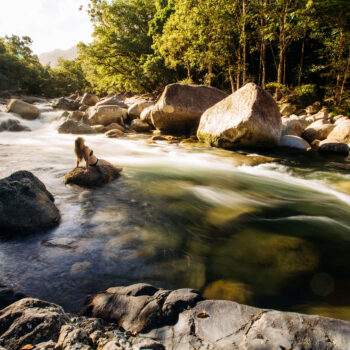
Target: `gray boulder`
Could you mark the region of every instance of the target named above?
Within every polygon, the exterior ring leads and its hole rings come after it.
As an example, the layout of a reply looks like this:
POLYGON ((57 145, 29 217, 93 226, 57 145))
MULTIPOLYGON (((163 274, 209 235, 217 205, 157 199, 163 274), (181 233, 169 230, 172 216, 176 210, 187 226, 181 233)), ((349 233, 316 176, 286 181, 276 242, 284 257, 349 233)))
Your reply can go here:
POLYGON ((209 108, 228 96, 226 93, 218 89, 212 87, 181 84, 172 84, 167 86, 155 106, 152 111, 152 122, 156 129, 172 132, 189 132, 193 129, 197 129, 201 115, 209 108))
POLYGON ((55 101, 52 105, 53 108, 65 110, 69 111, 73 111, 78 110, 80 105, 79 102, 74 101, 63 97, 55 101))
POLYGON ((269 147, 278 145, 281 134, 281 116, 277 105, 274 99, 269 93, 253 83, 249 83, 226 98, 204 112, 201 118, 197 134, 199 140, 213 146, 226 148, 247 147, 269 147))
POLYGON ((99 106, 91 107, 87 110, 88 115, 87 122, 91 125, 98 124, 107 125, 113 123, 123 123, 127 116, 127 109, 122 108, 117 105, 112 106, 108 105, 99 106))
POLYGON ((318 120, 313 123, 307 127, 304 131, 301 136, 310 143, 317 139, 319 140, 323 140, 327 138, 330 133, 331 133, 335 126, 332 124, 325 120, 318 120))
POLYGON ((144 132, 148 132, 150 129, 150 125, 147 123, 139 119, 133 119, 130 125, 130 129, 140 133, 144 132))
POLYGON ((36 107, 30 104, 17 99, 10 99, 7 105, 6 110, 6 111, 10 113, 10 112, 18 114, 23 118, 28 120, 32 120, 37 119, 40 113, 40 110, 36 107))
POLYGON ((65 174, 64 181, 65 184, 74 184, 83 187, 91 187, 100 186, 110 182, 120 176, 119 171, 112 167, 106 165, 102 166, 89 167, 88 173, 84 167, 79 167, 72 170, 65 174))
POLYGON ((145 101, 143 102, 137 102, 131 105, 128 109, 128 115, 133 118, 139 118, 143 110, 154 105, 154 102, 145 101))
POLYGON ((95 130, 89 125, 69 119, 65 121, 59 126, 58 131, 59 133, 68 134, 91 134, 95 133, 95 130))
POLYGON ((336 123, 336 125, 334 129, 328 134, 328 138, 337 140, 339 142, 348 144, 349 142, 350 144, 350 120, 345 118, 343 119, 339 119, 336 123))
POLYGON ((99 99, 96 95, 88 93, 85 93, 82 98, 81 100, 81 104, 84 105, 92 106, 96 105, 97 102, 98 104, 99 99))
POLYGON ((317 140, 316 143, 317 148, 319 153, 324 154, 329 154, 345 156, 345 157, 349 155, 349 147, 346 143, 337 142, 337 140, 327 139, 326 139, 322 141, 317 140))
POLYGON ((5 119, 1 118, 0 121, 0 132, 3 131, 19 132, 24 131, 30 131, 32 130, 28 127, 20 123, 20 121, 16 119, 12 118, 5 119))
POLYGON ((57 340, 60 329, 63 324, 69 320, 60 306, 47 302, 30 298, 26 298, 12 304, 4 309, 0 311, 0 345, 8 349, 15 350, 19 350, 24 346, 28 344, 37 344, 46 341, 53 340, 57 340))
POLYGON ((301 136, 302 133, 304 129, 303 128, 302 124, 299 120, 293 119, 286 121, 283 122, 282 129, 282 135, 288 135, 301 136))
POLYGON ((106 105, 111 106, 115 105, 121 107, 119 108, 128 109, 128 105, 126 104, 122 101, 116 97, 114 96, 111 97, 109 97, 102 100, 97 103, 96 102, 96 106, 101 106, 106 105))
POLYGON ((124 136, 124 132, 118 128, 114 128, 116 129, 111 129, 105 133, 105 136, 109 138, 117 138, 123 136, 124 136))
POLYGON ((18 171, 6 178, 0 179, 0 234, 11 236, 18 234, 34 233, 48 229, 58 225, 60 218, 60 213, 54 203, 54 198, 41 181, 31 173, 27 171, 18 171))

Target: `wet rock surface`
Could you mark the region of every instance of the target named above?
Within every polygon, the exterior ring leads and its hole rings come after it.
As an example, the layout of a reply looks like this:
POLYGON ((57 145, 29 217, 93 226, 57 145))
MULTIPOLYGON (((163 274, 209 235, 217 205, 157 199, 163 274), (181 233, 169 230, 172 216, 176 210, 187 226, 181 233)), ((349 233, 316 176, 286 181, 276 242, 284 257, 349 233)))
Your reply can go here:
POLYGON ((0 121, 0 132, 3 131, 19 132, 24 131, 30 131, 32 130, 28 127, 22 124, 21 124, 19 120, 13 118, 9 118, 7 119, 1 118, 0 121))
POLYGON ((89 187, 100 186, 104 184, 108 183, 120 176, 119 171, 112 167, 106 165, 102 166, 98 166, 92 167, 91 165, 86 173, 86 168, 80 167, 74 169, 65 174, 64 180, 65 184, 74 184, 83 187, 89 187))
POLYGON ((95 130, 89 125, 69 119, 65 121, 59 126, 58 131, 59 133, 72 134, 91 134, 95 133, 95 130))
POLYGON ((6 109, 7 112, 10 112, 18 114, 23 118, 29 120, 33 120, 39 117, 40 111, 38 108, 31 104, 18 99, 10 99, 8 102, 6 109))
POLYGON ((218 300, 204 300, 199 293, 188 289, 181 289, 172 291, 160 289, 148 284, 142 283, 125 287, 113 287, 91 299, 84 312, 87 316, 66 315, 61 308, 54 304, 34 299, 23 299, 0 311, 0 344, 6 349, 20 350, 26 344, 35 345, 35 349, 53 349, 60 350, 73 349, 88 350, 133 349, 238 349, 246 350, 255 349, 323 349, 342 350, 347 349, 350 339, 350 322, 321 317, 256 308, 230 301, 218 300))
POLYGON ((70 111, 74 111, 79 109, 79 102, 63 97, 55 101, 52 105, 53 108, 65 110, 70 111))
POLYGON ((52 195, 41 181, 31 173, 27 171, 18 171, 6 178, 0 180, 0 233, 4 235, 12 237, 17 234, 33 233, 47 229, 58 225, 60 218, 60 214, 54 203, 54 199, 52 195))

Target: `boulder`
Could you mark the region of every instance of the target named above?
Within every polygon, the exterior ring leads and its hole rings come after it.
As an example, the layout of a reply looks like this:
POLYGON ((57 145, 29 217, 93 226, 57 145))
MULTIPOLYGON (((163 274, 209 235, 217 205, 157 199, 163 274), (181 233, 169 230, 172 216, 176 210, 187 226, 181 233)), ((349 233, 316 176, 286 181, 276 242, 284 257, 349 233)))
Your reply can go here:
POLYGON ((315 102, 314 104, 306 107, 305 110, 306 111, 308 115, 312 115, 318 113, 320 111, 321 107, 321 103, 319 102, 315 102))
POLYGON ((285 135, 281 137, 279 144, 280 147, 292 148, 301 150, 306 151, 310 150, 311 148, 310 144, 302 138, 298 136, 292 135, 285 135))
POLYGON ((154 105, 154 102, 144 101, 146 102, 137 102, 131 105, 128 109, 128 115, 134 118, 136 118, 140 117, 141 114, 144 109, 150 107, 154 105))
POLYGON ((22 124, 21 124, 19 120, 13 118, 5 119, 1 118, 0 121, 0 132, 3 131, 19 132, 24 131, 30 131, 32 130, 28 127, 22 124))
POLYGON ((348 119, 342 119, 344 120, 339 119, 336 124, 335 128, 329 133, 328 138, 337 140, 339 142, 346 143, 346 144, 350 143, 350 120, 348 119))
POLYGON ((282 129, 282 135, 288 135, 301 136, 302 133, 304 129, 300 121, 298 120, 293 119, 285 122, 283 122, 282 129))
POLYGON ((106 137, 111 138, 116 138, 120 137, 124 135, 124 132, 122 131, 118 128, 119 129, 112 129, 106 132, 105 135, 106 137))
POLYGON ((117 98, 118 97, 113 96, 111 97, 109 97, 102 100, 97 103, 96 102, 96 106, 101 106, 106 105, 111 106, 115 105, 121 107, 119 108, 128 109, 128 105, 126 104, 122 101, 117 98))
POLYGON ((118 129, 123 132, 125 131, 125 128, 119 124, 117 123, 112 123, 110 124, 105 127, 105 131, 109 131, 114 129, 118 129))
POLYGON ((82 98, 81 100, 81 104, 83 105, 94 106, 99 102, 99 98, 96 95, 88 93, 85 93, 82 98))
POLYGON ((105 131, 105 126, 103 125, 95 125, 91 126, 91 127, 95 134, 96 133, 104 133, 105 131))
POLYGON ((8 349, 15 350, 19 350, 26 345, 31 344, 36 344, 51 340, 57 340, 60 329, 63 324, 69 320, 60 306, 47 302, 30 298, 24 298, 12 304, 0 311, 0 345, 8 349))
POLYGON ((154 108, 154 105, 153 105, 146 108, 141 112, 140 117, 141 120, 146 122, 150 124, 152 124, 152 112, 154 108))
POLYGON ((324 120, 318 120, 313 123, 307 127, 304 131, 301 136, 310 143, 317 139, 322 140, 326 139, 331 132, 334 128, 334 125, 324 120))
POLYGON ((293 114, 297 109, 298 108, 294 105, 289 103, 286 103, 280 106, 280 111, 281 115, 285 116, 293 114))
POLYGON ((317 114, 313 115, 313 117, 315 121, 320 120, 326 120, 328 118, 329 114, 329 109, 327 107, 323 107, 317 114))
POLYGON ((58 131, 59 133, 72 134, 91 134, 95 133, 94 129, 89 125, 85 124, 81 122, 77 122, 72 120, 66 120, 59 126, 58 131))
POLYGON ((19 114, 22 118, 29 120, 32 120, 37 119, 40 113, 40 110, 36 107, 30 104, 17 99, 10 99, 7 105, 6 110, 8 112, 19 114))
POLYGON ((79 111, 84 112, 90 107, 87 105, 82 105, 79 107, 79 111))
POLYGON ((152 122, 156 129, 179 133, 180 132, 189 132, 193 129, 197 128, 201 116, 207 109, 223 99, 228 95, 222 91, 212 87, 180 84, 172 84, 167 86, 155 106, 152 112, 152 122))
POLYGON ((41 231, 58 225, 60 218, 60 213, 54 203, 54 198, 41 181, 31 173, 27 171, 17 171, 8 177, 0 180, 0 234, 9 235, 32 233, 41 231))
POLYGON ((127 116, 127 110, 115 105, 116 106, 102 105, 103 106, 91 107, 87 110, 88 115, 87 122, 91 125, 98 124, 107 125, 113 123, 123 123, 127 116))
POLYGON ((249 83, 209 109, 205 111, 201 118, 197 134, 198 139, 213 146, 226 148, 245 147, 268 147, 278 145, 281 134, 281 116, 277 105, 274 99, 269 93, 253 83, 249 83))
POLYGON ((321 141, 317 144, 319 153, 328 154, 335 154, 343 156, 348 156, 349 154, 349 147, 348 145, 344 143, 338 142, 335 140, 330 139, 326 139, 322 141, 321 141))
POLYGON ((79 102, 74 101, 63 97, 55 101, 52 105, 53 108, 65 110, 72 111, 78 110, 80 105, 79 102))
POLYGON ((150 125, 147 123, 139 119, 136 119, 132 120, 130 127, 131 130, 135 130, 136 132, 140 132, 140 133, 144 132, 148 132, 150 129, 150 125))
POLYGON ((347 121, 350 120, 347 116, 339 115, 334 117, 333 118, 333 122, 336 126, 337 125, 343 122, 343 121, 347 121))
POLYGON ((84 112, 77 110, 78 111, 65 112, 63 113, 68 113, 67 118, 67 119, 72 120, 77 122, 81 121, 81 120, 84 116, 84 112))
POLYGON ((86 173, 86 168, 80 167, 74 169, 65 174, 64 181, 65 184, 74 184, 83 187, 91 187, 100 186, 110 182, 119 177, 119 171, 112 167, 107 165, 100 166, 90 167, 86 173))

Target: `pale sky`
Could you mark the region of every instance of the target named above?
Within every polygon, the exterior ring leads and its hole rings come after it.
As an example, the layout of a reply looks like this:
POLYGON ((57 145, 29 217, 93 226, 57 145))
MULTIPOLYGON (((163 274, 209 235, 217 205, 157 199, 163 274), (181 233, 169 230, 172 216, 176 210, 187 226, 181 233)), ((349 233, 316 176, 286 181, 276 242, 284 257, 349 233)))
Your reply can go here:
POLYGON ((0 37, 7 35, 29 36, 33 41, 31 48, 35 54, 39 54, 56 49, 67 49, 82 41, 86 43, 91 41, 92 26, 89 20, 89 16, 86 12, 88 0, 0 0, 0 37), (79 11, 80 5, 83 5, 83 11, 79 11))

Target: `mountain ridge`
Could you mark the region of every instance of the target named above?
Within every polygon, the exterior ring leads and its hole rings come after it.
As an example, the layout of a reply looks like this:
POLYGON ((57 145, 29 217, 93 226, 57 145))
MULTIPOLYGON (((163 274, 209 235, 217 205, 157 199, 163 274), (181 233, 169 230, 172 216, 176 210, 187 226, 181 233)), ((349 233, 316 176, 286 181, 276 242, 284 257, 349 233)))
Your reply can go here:
POLYGON ((38 56, 41 64, 44 65, 51 64, 49 65, 53 68, 57 66, 57 61, 59 57, 63 57, 65 59, 70 60, 74 60, 77 56, 77 46, 75 45, 70 48, 65 50, 61 49, 57 49, 47 52, 43 53, 38 56))

